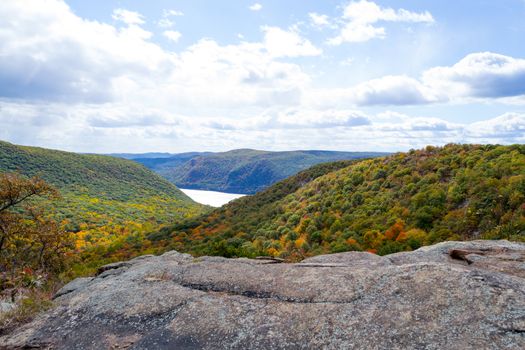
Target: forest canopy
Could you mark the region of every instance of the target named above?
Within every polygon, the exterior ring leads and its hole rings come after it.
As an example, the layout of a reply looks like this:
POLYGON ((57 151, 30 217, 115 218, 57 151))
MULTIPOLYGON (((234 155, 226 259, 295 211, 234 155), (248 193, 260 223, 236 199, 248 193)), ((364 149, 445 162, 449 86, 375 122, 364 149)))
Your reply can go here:
POLYGON ((507 239, 525 241, 525 145, 500 146, 494 145, 463 145, 451 144, 444 147, 430 147, 385 157, 353 162, 339 170, 329 171, 320 176, 304 180, 309 171, 315 171, 315 167, 279 183, 256 195, 240 199, 199 218, 167 228, 149 237, 158 245, 200 255, 248 256, 267 255, 296 260, 318 254, 360 250, 383 254, 416 249, 421 246, 447 240, 490 239, 507 239), (290 192, 281 189, 291 187, 290 192))

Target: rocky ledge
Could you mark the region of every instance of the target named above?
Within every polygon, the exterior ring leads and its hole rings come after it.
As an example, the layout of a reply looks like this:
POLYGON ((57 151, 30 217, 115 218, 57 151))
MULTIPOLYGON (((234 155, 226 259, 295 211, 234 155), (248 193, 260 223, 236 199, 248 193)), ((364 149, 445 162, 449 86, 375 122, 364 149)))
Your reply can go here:
POLYGON ((0 339, 0 348, 103 349, 355 349, 525 349, 525 245, 503 241, 474 241, 470 242, 446 242, 407 253, 400 253, 382 257, 367 253, 353 252, 313 257, 295 265, 268 259, 228 259, 216 257, 194 258, 190 255, 170 252, 160 256, 145 256, 101 268, 97 277, 76 279, 56 294, 56 307, 27 325, 0 339))

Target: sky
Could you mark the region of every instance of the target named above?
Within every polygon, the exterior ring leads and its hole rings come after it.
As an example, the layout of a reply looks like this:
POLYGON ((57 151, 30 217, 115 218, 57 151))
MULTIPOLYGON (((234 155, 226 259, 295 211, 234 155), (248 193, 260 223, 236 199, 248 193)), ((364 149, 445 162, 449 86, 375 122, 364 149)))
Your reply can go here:
POLYGON ((239 148, 274 150, 320 149, 350 151, 398 151, 450 143, 525 144, 525 0, 322 0, 206 0, 0 0, 0 141, 79 152, 156 152, 223 151, 239 148))

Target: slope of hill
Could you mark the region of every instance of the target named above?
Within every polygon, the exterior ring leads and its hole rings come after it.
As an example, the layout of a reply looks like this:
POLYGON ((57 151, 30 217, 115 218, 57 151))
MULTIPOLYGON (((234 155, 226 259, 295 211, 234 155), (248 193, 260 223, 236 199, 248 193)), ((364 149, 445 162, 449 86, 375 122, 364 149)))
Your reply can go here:
POLYGON ((364 152, 301 151, 279 152, 274 152, 245 149, 241 149, 221 153, 187 154, 177 155, 171 158, 153 159, 134 159, 160 174, 181 188, 219 191, 232 193, 253 194, 271 185, 313 165, 326 162, 363 158, 385 155, 384 153, 364 152))
POLYGON ((140 154, 128 159, 131 159, 144 165, 150 169, 162 175, 166 174, 171 169, 181 166, 190 160, 198 157, 207 155, 212 153, 200 152, 186 152, 188 153, 173 154, 168 157, 145 157, 140 154))
POLYGON ((448 145, 443 148, 428 147, 422 150, 396 154, 388 157, 359 161, 340 169, 301 183, 301 174, 277 184, 259 194, 239 199, 199 219, 170 227, 150 236, 157 244, 199 255, 249 256, 268 255, 295 260, 318 254, 354 250, 367 250, 383 254, 412 249, 444 240, 482 238, 503 238, 525 241, 525 145, 504 146, 448 145))
POLYGON ((53 215, 60 220, 65 220, 67 229, 76 233, 78 247, 98 246, 113 243, 119 236, 128 238, 133 234, 158 229, 159 225, 189 217, 200 213, 204 207, 195 203, 168 181, 139 164, 133 161, 98 155, 84 155, 32 147, 19 146, 0 141, 0 172, 17 172, 28 177, 39 176, 60 190, 62 198, 53 204, 53 215))

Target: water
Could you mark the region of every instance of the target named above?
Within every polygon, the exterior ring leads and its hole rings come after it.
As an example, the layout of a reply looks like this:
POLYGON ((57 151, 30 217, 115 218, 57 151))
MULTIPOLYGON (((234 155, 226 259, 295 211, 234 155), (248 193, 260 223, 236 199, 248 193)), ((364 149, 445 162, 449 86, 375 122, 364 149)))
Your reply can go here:
POLYGON ((235 194, 212 191, 198 190, 185 189, 181 189, 182 193, 183 192, 193 200, 199 203, 209 205, 215 207, 219 207, 237 198, 242 197, 246 195, 240 194, 235 194))

